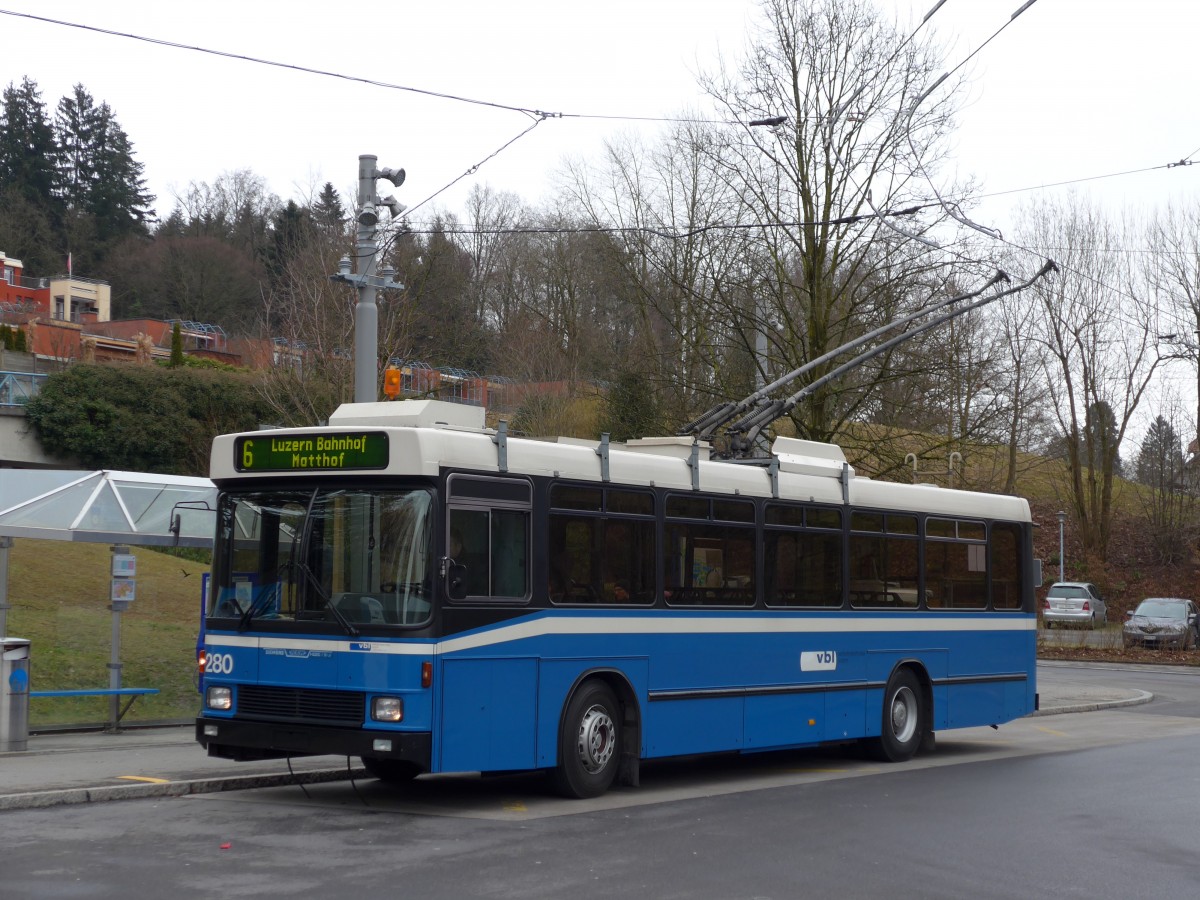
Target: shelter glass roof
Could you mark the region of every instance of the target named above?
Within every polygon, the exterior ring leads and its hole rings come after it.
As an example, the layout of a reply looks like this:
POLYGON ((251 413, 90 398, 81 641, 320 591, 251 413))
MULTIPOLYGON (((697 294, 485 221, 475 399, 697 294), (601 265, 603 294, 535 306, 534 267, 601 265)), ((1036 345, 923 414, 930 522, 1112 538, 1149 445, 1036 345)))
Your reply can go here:
POLYGON ((130 543, 137 545, 170 545, 211 547, 215 522, 216 487, 206 478, 101 470, 92 471, 0 469, 0 535, 57 540, 130 543), (177 530, 172 527, 177 516, 177 530))

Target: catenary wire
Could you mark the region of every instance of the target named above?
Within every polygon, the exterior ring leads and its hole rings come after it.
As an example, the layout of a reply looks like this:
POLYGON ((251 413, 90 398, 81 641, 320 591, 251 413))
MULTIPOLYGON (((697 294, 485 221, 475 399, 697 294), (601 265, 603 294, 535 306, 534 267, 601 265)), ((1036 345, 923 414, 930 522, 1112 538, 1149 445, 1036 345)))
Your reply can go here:
MULTIPOLYGON (((224 51, 12 10, 0 9, 0 14, 152 44, 169 48, 185 50, 324 77, 330 77, 387 89, 396 90, 452 101, 522 113, 536 118, 532 124, 465 172, 411 208, 409 213, 431 201, 463 178, 475 173, 482 165, 523 137, 548 118, 567 118, 710 124, 733 124, 727 120, 715 120, 692 117, 665 117, 553 112, 386 82, 353 75, 224 51)), ((939 202, 897 211, 875 210, 871 213, 828 220, 822 223, 759 223, 728 225, 716 224, 676 233, 638 227, 598 227, 567 229, 458 229, 442 230, 447 234, 646 232, 670 239, 681 239, 712 230, 752 227, 801 227, 811 224, 845 224, 870 219, 886 220, 891 217, 909 215, 927 207, 943 205, 939 202)), ((1170 168, 1186 164, 1200 151, 1198 147, 1178 162, 1139 169, 981 195, 988 198, 1170 168)), ((921 101, 951 75, 969 62, 1037 0, 1027 0, 1003 25, 952 69, 943 75, 920 97, 921 101)), ((947 0, 939 0, 897 50, 906 45, 947 0)), ((997 236, 1001 241, 1025 252, 1038 255, 1035 251, 997 236)), ((409 234, 427 234, 432 232, 408 230, 409 234)), ((1125 296, 1131 296, 1117 289, 1101 285, 1125 296)), ((1083 273, 1074 272, 1082 277, 1097 281, 1083 273)))
POLYGON ((714 120, 690 117, 663 117, 561 112, 554 112, 393 83, 307 66, 225 51, 91 25, 0 8, 0 15, 26 19, 155 45, 173 49, 184 50, 323 77, 339 79, 385 89, 401 91, 434 98, 521 113, 542 118, 565 118, 708 124, 731 124, 726 120, 714 120))

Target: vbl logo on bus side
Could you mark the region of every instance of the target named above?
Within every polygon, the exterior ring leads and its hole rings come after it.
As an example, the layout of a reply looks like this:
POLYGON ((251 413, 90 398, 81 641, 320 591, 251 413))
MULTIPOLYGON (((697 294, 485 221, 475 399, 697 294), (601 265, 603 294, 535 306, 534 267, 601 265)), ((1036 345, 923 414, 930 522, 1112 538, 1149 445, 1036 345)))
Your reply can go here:
POLYGON ((831 671, 837 669, 837 651, 825 650, 819 651, 801 652, 801 671, 831 671))

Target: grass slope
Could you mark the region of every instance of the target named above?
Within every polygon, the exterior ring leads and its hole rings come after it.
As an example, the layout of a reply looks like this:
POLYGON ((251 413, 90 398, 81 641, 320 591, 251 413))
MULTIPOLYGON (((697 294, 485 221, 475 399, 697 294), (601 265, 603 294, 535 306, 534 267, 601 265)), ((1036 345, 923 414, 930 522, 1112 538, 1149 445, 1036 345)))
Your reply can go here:
MULTIPOLYGON (((92 689, 108 687, 113 615, 109 610, 111 552, 108 545, 17 539, 10 553, 8 634, 31 640, 31 686, 32 690, 92 689)), ((195 688, 195 645, 199 621, 201 575, 208 566, 144 548, 133 548, 137 561, 136 598, 130 610, 121 615, 122 686, 159 688, 160 694, 139 698, 122 721, 127 722, 188 718, 196 714, 199 699, 195 688)), ((35 698, 30 701, 30 726, 106 722, 109 716, 109 698, 35 698)))

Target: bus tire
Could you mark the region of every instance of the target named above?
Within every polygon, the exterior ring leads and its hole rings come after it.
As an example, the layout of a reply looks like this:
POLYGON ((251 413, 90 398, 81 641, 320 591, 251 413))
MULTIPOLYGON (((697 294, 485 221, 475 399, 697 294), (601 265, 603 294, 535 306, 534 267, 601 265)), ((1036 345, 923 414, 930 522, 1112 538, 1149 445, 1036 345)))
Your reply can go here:
POLYGON ((601 681, 593 679, 581 685, 568 704, 560 726, 558 762, 553 772, 554 787, 562 796, 580 799, 599 796, 609 789, 617 774, 621 758, 621 709, 611 689, 601 681))
POLYGON ((880 737, 871 741, 868 745, 872 756, 879 760, 889 762, 902 762, 912 758, 920 747, 928 726, 922 689, 917 678, 910 669, 902 668, 894 671, 885 688, 880 737))
POLYGON ((363 756, 362 761, 363 765, 369 775, 389 784, 402 784, 412 781, 422 770, 414 763, 406 761, 363 756))

